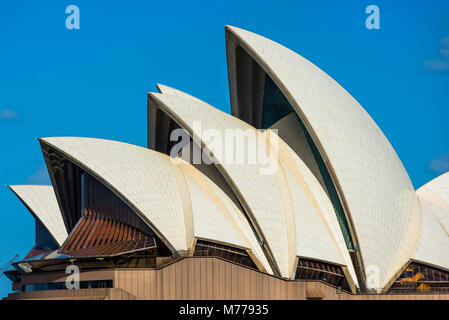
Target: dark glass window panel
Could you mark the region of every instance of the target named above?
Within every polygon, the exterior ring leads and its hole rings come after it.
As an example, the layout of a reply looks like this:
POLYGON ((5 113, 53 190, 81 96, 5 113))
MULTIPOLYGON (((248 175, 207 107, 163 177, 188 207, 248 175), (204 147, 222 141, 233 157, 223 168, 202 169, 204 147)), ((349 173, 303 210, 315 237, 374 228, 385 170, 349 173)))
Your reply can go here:
POLYGON ((245 250, 212 242, 202 240, 198 240, 195 247, 194 256, 214 256, 242 265, 247 266, 251 268, 258 269, 254 263, 248 255, 248 254, 245 250))
MULTIPOLYGON (((301 119, 297 117, 299 124, 305 135, 307 141, 320 171, 333 206, 348 249, 352 250, 354 247, 347 220, 339 197, 334 184, 328 171, 324 161, 318 149, 301 119)), ((282 92, 270 77, 266 73, 265 78, 265 83, 263 99, 262 118, 262 128, 267 129, 278 121, 294 111, 292 106, 282 92)))
POLYGON ((262 128, 264 129, 268 128, 281 119, 293 112, 293 109, 288 101, 271 78, 267 74, 265 77, 265 84, 263 100, 262 123, 262 128))
POLYGON ((42 251, 50 251, 55 250, 59 248, 59 246, 52 236, 51 235, 43 225, 37 220, 35 222, 35 245, 36 249, 38 249, 42 251))
POLYGON ((302 259, 302 258, 298 260, 297 272, 296 272, 295 279, 306 280, 318 280, 323 281, 335 286, 338 286, 345 290, 349 290, 349 286, 347 282, 341 267, 339 266, 309 259, 302 259))
POLYGON ((407 267, 393 284, 388 291, 388 293, 400 293, 423 292, 449 292, 449 272, 437 268, 414 262, 412 262, 407 267))
MULTIPOLYGON (((67 288, 65 282, 54 282, 52 283, 45 283, 31 284, 25 285, 23 291, 25 292, 36 291, 59 290, 66 290, 67 288)), ((80 289, 106 288, 113 288, 113 280, 94 280, 92 281, 79 281, 80 289)))

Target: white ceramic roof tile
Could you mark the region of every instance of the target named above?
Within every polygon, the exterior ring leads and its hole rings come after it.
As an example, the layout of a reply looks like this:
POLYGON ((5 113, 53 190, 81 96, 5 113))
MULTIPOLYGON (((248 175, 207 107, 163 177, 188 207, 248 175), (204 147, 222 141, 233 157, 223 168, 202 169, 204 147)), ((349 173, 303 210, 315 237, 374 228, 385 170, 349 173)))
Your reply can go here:
POLYGON ((294 52, 270 40, 250 32, 237 28, 227 26, 227 33, 231 32, 248 52, 261 66, 277 84, 290 102, 297 113, 301 116, 319 145, 321 150, 328 159, 337 183, 344 197, 353 222, 365 268, 372 266, 378 267, 380 278, 380 285, 384 286, 409 258, 412 253, 417 239, 420 222, 420 207, 410 180, 398 156, 380 129, 357 101, 336 82, 316 66, 294 52))
POLYGON ((26 204, 35 218, 39 220, 55 240, 61 246, 67 237, 67 233, 60 210, 54 191, 52 186, 36 185, 12 185, 14 186, 9 186, 14 193, 26 204))
POLYGON ((426 205, 434 214, 445 230, 448 235, 449 233, 449 172, 447 172, 434 179, 427 183, 416 191, 417 194, 420 199, 426 199, 426 205))
POLYGON ((418 197, 424 198, 433 203, 441 207, 445 211, 449 212, 449 172, 447 172, 432 180, 417 190, 418 197))
POLYGON ((188 186, 194 219, 194 236, 198 238, 209 239, 219 242, 245 248, 251 249, 254 254, 268 273, 272 274, 272 271, 257 240, 244 216, 228 196, 213 182, 194 167, 186 164, 180 166, 183 172, 188 186))

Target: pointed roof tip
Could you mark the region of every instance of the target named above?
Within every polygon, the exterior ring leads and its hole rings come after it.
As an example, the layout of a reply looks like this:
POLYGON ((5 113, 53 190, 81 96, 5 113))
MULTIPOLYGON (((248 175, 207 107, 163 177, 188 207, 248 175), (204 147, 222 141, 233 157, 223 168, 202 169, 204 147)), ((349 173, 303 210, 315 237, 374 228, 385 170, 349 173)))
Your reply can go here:
POLYGON ((162 102, 161 99, 163 99, 164 94, 161 92, 162 93, 156 92, 149 92, 148 95, 148 99, 154 104, 158 104, 162 102))
MULTIPOLYGON (((160 92, 159 94, 166 96, 168 95, 173 96, 190 99, 197 100, 201 100, 194 96, 178 89, 164 85, 160 84, 157 84, 158 89, 160 92)), ((157 93, 152 95, 149 94, 151 98, 151 96, 155 97, 158 95, 157 93)))
POLYGON ((225 31, 231 31, 240 29, 240 28, 230 25, 225 25, 225 31))
POLYGON ((147 94, 149 95, 151 93, 164 93, 162 92, 165 88, 165 90, 169 89, 174 90, 174 89, 166 85, 158 83, 156 83, 156 90, 159 92, 153 91, 148 91, 147 94))
POLYGON ((230 25, 225 25, 225 34, 227 38, 228 36, 228 34, 231 33, 235 34, 236 33, 236 29, 239 29, 235 27, 230 25))
POLYGON ((41 138, 37 138, 39 142, 39 143, 47 145, 51 145, 51 143, 50 139, 53 138, 57 138, 55 137, 39 137, 41 138))
POLYGON ((225 25, 225 32, 233 32, 231 33, 236 34, 244 32, 248 32, 252 33, 252 32, 245 29, 234 26, 229 25, 225 25))
POLYGON ((246 29, 241 28, 227 25, 225 28, 225 38, 228 40, 226 41, 230 40, 233 42, 237 41, 238 42, 236 43, 241 42, 248 46, 247 42, 251 39, 254 38, 263 38, 267 40, 270 40, 258 34, 253 32, 246 29))
POLYGON ((173 94, 175 92, 182 92, 179 90, 174 88, 163 84, 157 83, 156 85, 158 90, 160 94, 173 94))
POLYGON ((159 83, 156 84, 157 90, 160 92, 158 93, 163 93, 163 90, 168 88, 171 89, 170 87, 159 83))
POLYGON ((42 143, 43 142, 48 143, 48 139, 49 140, 53 138, 58 138, 56 137, 38 137, 37 140, 42 143))
POLYGON ((148 92, 148 96, 151 100, 151 98, 156 98, 164 94, 160 92, 148 92))

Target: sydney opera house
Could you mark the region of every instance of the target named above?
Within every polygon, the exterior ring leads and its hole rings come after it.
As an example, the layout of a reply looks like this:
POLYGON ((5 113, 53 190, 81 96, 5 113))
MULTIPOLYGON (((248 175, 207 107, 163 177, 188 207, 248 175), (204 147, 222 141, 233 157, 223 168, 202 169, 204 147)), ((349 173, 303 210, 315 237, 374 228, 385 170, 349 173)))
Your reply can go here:
POLYGON ((225 26, 226 50, 232 116, 178 90, 158 84, 158 93, 148 92, 148 147, 95 138, 55 137, 39 139, 52 186, 14 185, 9 186, 35 219, 35 243, 30 252, 4 273, 12 282, 12 292, 5 299, 382 299, 449 299, 449 172, 415 190, 401 161, 380 128, 354 98, 334 80, 311 62, 283 46, 256 34, 235 27, 225 26), (263 148, 261 157, 267 161, 245 161, 245 156, 257 153, 263 148), (67 278, 74 275, 78 286, 73 290, 67 286, 67 278), (67 273, 69 266, 75 266, 79 273, 67 273), (179 137, 186 142, 179 149, 179 137))

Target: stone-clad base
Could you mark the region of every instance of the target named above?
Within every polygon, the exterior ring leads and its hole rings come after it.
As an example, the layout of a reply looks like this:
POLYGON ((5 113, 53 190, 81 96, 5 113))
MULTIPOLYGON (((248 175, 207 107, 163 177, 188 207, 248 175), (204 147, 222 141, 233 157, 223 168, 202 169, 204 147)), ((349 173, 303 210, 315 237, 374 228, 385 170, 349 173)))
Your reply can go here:
MULTIPOLYGON (((69 290, 57 290, 10 293, 6 299, 10 300, 31 299, 108 299, 112 300, 161 299, 225 300, 229 299, 238 300, 302 300, 306 299, 343 300, 449 300, 449 294, 433 294, 429 293, 413 294, 385 294, 379 295, 353 294, 345 292, 338 293, 337 289, 321 281, 289 281, 278 278, 213 257, 186 257, 164 267, 156 269, 124 269, 85 271, 80 274, 80 280, 113 280, 113 288, 69 290)), ((23 276, 21 282, 14 285, 17 289, 26 284, 37 283, 59 282, 65 280, 65 274, 58 273, 46 274, 32 274, 23 276)))

